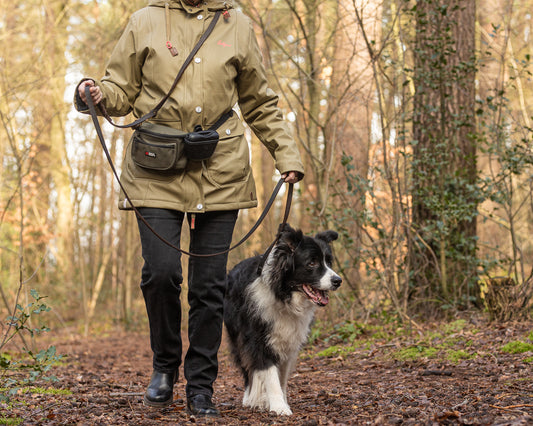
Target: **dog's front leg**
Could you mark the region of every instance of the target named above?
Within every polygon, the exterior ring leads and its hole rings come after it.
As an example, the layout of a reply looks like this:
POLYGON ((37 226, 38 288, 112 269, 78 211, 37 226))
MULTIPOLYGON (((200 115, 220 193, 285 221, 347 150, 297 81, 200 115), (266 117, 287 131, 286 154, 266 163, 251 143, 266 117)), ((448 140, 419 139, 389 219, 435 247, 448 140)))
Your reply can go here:
POLYGON ((280 369, 280 382, 284 397, 286 402, 288 401, 287 396, 287 386, 289 378, 293 371, 294 371, 297 359, 297 353, 290 356, 281 364, 280 369))
POLYGON ((245 391, 242 399, 243 406, 248 407, 262 409, 268 409, 268 402, 266 398, 264 379, 263 375, 258 372, 254 372, 249 374, 249 381, 245 387, 245 391))
POLYGON ((287 403, 285 393, 282 387, 280 373, 279 369, 275 366, 273 366, 266 370, 265 369, 264 381, 267 401, 268 401, 269 410, 274 412, 279 415, 291 415, 292 411, 287 403))
POLYGON ((259 371, 254 371, 249 374, 249 382, 245 389, 243 400, 243 406, 248 407, 262 409, 268 409, 268 402, 266 398, 265 384, 264 375, 264 369, 259 371))

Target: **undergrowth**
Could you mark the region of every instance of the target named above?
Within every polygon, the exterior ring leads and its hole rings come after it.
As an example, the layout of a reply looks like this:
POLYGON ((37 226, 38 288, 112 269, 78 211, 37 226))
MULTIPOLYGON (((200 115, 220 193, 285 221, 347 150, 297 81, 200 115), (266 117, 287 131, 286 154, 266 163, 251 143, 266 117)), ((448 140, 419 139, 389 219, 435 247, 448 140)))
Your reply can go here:
MULTIPOLYGON (((445 323, 419 330, 410 329, 397 324, 382 324, 376 325, 350 321, 327 328, 323 323, 318 323, 313 327, 309 341, 311 348, 315 348, 313 352, 307 354, 312 357, 329 358, 359 356, 393 360, 400 362, 412 362, 426 360, 456 364, 486 355, 482 352, 478 354, 475 348, 473 337, 479 333, 479 329, 465 320, 461 319, 449 323, 445 323)), ((533 353, 533 330, 521 341, 510 342, 493 350, 511 354, 533 353)), ((529 356, 521 360, 526 363, 533 363, 533 357, 529 356)))

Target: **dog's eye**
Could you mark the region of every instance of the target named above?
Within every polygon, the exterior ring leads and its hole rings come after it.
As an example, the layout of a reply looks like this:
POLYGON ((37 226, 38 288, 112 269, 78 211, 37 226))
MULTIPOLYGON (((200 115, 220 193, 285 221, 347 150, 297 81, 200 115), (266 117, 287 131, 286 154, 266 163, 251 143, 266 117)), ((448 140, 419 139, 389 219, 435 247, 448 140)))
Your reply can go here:
POLYGON ((306 265, 310 268, 316 268, 318 266, 318 262, 314 261, 311 261, 306 265))

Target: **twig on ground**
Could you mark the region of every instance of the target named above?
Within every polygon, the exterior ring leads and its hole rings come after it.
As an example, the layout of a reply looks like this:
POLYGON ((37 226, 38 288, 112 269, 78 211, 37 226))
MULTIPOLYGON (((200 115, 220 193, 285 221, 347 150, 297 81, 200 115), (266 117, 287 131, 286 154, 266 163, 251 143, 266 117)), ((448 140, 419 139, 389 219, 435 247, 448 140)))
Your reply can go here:
POLYGON ((507 410, 511 410, 519 408, 533 407, 533 404, 516 404, 518 405, 514 405, 503 407, 495 405, 490 405, 490 407, 498 409, 507 410))
POLYGON ((144 394, 144 392, 113 392, 109 393, 110 398, 111 397, 128 396, 143 396, 144 394))
POLYGON ((465 399, 463 402, 456 405, 452 407, 452 410, 456 410, 456 409, 466 405, 470 402, 469 401, 468 399, 465 399))
POLYGON ((425 370, 421 372, 420 375, 425 376, 433 375, 446 376, 452 376, 452 371, 446 370, 425 370))

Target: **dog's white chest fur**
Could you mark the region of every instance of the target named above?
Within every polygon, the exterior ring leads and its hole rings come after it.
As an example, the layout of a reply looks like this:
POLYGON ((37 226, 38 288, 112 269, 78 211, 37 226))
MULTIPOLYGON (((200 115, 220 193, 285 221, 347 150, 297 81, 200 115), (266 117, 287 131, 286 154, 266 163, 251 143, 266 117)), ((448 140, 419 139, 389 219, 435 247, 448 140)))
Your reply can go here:
POLYGON ((257 314, 267 323, 272 327, 269 337, 269 344, 281 359, 295 357, 308 336, 309 327, 314 315, 316 308, 314 304, 310 303, 306 296, 299 292, 294 292, 289 300, 284 302, 277 299, 267 283, 263 282, 264 277, 258 277, 248 288, 248 295, 257 314))
POLYGON ((286 388, 289 377, 295 366, 299 352, 307 337, 316 308, 301 292, 293 292, 289 301, 279 301, 263 279, 259 277, 247 289, 250 303, 256 314, 271 327, 268 337, 268 343, 279 359, 279 363, 264 370, 253 371, 250 378, 250 385, 246 388, 242 405, 263 408, 284 415, 290 415, 292 412, 287 402, 286 388))

